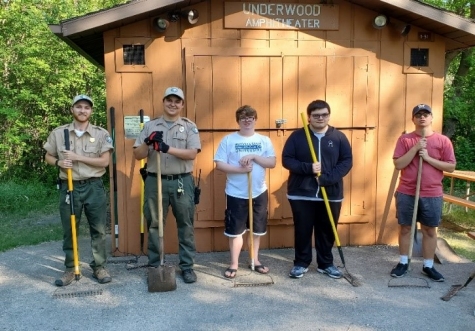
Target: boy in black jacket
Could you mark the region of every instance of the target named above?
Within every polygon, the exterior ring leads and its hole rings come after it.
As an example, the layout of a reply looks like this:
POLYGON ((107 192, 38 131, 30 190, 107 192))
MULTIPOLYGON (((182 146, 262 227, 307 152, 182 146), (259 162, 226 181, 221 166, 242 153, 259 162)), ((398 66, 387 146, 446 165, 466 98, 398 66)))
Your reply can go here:
POLYGON ((335 225, 338 223, 343 196, 343 177, 352 169, 352 151, 348 140, 345 135, 333 127, 328 125, 331 111, 329 104, 322 100, 315 100, 308 105, 307 110, 310 134, 315 150, 316 155, 319 162, 313 162, 304 129, 299 129, 291 134, 285 144, 282 154, 283 166, 289 170, 289 175, 287 189, 287 197, 291 206, 294 224, 295 256, 294 265, 289 274, 290 278, 301 278, 307 271, 312 259, 312 231, 314 232, 317 261, 317 271, 333 278, 341 278, 342 274, 333 264, 332 249, 335 239, 320 187, 325 187, 335 225), (319 172, 320 176, 316 177, 319 172))

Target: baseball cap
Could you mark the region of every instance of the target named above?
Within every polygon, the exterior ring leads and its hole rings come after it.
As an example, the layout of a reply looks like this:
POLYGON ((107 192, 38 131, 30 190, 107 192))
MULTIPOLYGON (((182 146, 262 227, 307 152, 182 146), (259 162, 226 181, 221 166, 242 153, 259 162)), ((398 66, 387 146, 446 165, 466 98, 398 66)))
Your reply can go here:
POLYGON ((171 95, 174 95, 178 97, 183 100, 186 98, 184 98, 184 94, 183 92, 180 88, 176 87, 170 87, 165 90, 165 92, 163 98, 165 98, 171 95))
POLYGON ((419 112, 424 110, 425 111, 429 112, 431 115, 432 113, 431 107, 425 104, 419 104, 414 107, 412 112, 412 116, 414 116, 419 112))
POLYGON ((91 98, 89 96, 85 95, 78 95, 76 96, 75 96, 72 102, 72 106, 73 106, 78 102, 84 100, 89 102, 92 108, 93 104, 93 102, 91 98))

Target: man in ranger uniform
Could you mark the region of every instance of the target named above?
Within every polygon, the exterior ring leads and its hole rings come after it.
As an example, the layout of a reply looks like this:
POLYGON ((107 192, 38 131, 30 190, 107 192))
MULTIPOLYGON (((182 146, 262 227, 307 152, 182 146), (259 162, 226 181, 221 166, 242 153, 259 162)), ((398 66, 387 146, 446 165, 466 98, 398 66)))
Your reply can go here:
POLYGON ((90 265, 93 270, 93 276, 101 284, 111 282, 111 277, 105 268, 106 260, 106 224, 107 198, 101 177, 105 172, 110 160, 110 154, 113 149, 112 140, 108 132, 103 128, 90 124, 89 120, 93 109, 93 102, 91 98, 85 95, 78 95, 73 99, 71 110, 74 119, 72 123, 58 127, 52 131, 44 145, 46 152, 45 161, 49 164, 59 167, 60 191, 60 212, 63 231, 63 250, 65 254, 65 263, 66 270, 61 278, 55 281, 55 285, 60 286, 69 285, 75 277, 74 270, 74 256, 72 239, 70 198, 68 194, 67 169, 71 169, 74 190, 73 195, 75 216, 77 221, 76 225, 78 230, 83 208, 90 227, 92 253, 94 258, 90 265), (70 148, 66 151, 64 129, 69 131, 70 148))
POLYGON ((198 278, 193 270, 195 251, 194 224, 194 213, 195 209, 194 196, 194 182, 192 174, 194 160, 201 149, 200 139, 196 125, 189 119, 179 116, 184 106, 184 92, 178 87, 168 87, 165 92, 163 98, 163 106, 164 112, 162 116, 146 123, 134 145, 134 155, 137 160, 147 159, 147 176, 145 180, 145 197, 143 209, 144 215, 147 220, 148 230, 148 249, 149 265, 158 267, 160 263, 160 256, 158 240, 158 214, 157 201, 158 197, 157 176, 158 167, 156 153, 161 153, 160 164, 162 188, 163 220, 166 220, 169 206, 172 205, 172 211, 177 223, 179 246, 179 265, 185 283, 194 283, 198 278))

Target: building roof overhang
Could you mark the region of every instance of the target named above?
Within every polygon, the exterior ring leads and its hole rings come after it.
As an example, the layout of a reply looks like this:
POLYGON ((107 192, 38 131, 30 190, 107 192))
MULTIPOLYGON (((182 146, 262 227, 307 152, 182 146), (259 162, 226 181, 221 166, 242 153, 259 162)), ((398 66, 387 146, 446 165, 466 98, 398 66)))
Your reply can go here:
MULTIPOLYGON (((54 25, 49 26, 52 32, 90 61, 99 67, 104 68, 104 49, 103 32, 145 19, 163 14, 173 10, 192 5, 204 1, 202 0, 134 0, 127 3, 104 10, 87 14, 83 16, 70 19, 54 25)), ((455 14, 420 2, 416 0, 346 0, 349 2, 398 20, 438 34, 446 39, 446 51, 463 49, 475 46, 475 25, 473 21, 455 14)))

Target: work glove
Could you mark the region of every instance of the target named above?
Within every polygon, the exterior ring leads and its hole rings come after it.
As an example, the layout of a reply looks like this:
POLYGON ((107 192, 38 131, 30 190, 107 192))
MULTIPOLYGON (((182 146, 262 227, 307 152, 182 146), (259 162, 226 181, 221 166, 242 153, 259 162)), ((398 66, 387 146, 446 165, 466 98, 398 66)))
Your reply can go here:
POLYGON ((153 147, 157 152, 161 152, 166 153, 168 152, 170 146, 165 143, 162 141, 160 142, 153 142, 153 147))
POLYGON ((154 131, 148 136, 150 137, 145 138, 144 141, 147 145, 150 145, 156 143, 161 143, 163 140, 163 132, 161 131, 154 131))

